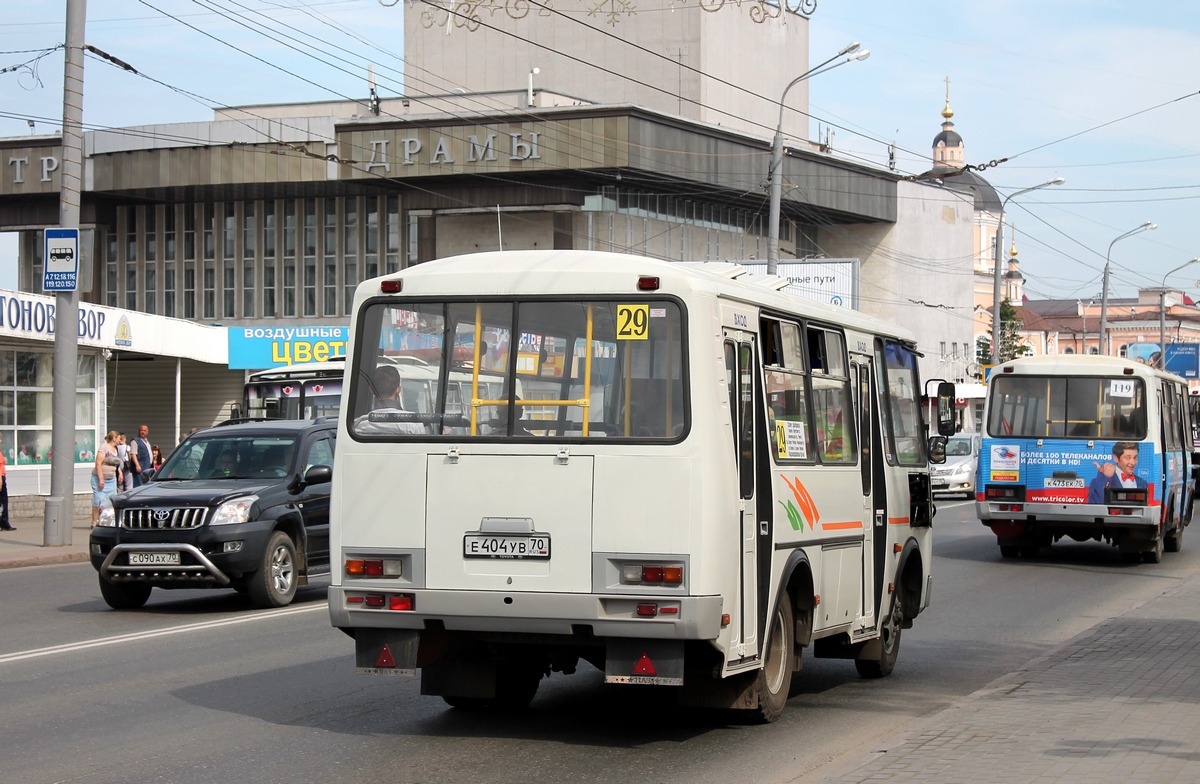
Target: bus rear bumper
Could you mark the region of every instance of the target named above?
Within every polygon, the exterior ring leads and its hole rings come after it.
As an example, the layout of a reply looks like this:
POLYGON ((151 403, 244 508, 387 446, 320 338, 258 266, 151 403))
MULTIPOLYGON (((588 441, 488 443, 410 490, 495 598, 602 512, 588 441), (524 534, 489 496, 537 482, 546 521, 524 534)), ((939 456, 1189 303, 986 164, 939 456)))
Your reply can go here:
POLYGON ((1160 512, 1159 506, 1126 506, 1095 504, 1061 504, 1025 503, 1020 505, 1020 509, 1004 508, 1013 506, 990 502, 976 502, 977 517, 985 525, 991 525, 996 522, 1024 521, 1070 525, 1075 524, 1157 525, 1160 512), (1119 510, 1118 514, 1111 513, 1119 510))
POLYGON ((981 523, 991 529, 1001 543, 1044 545, 1061 538, 1069 538, 1078 541, 1110 541, 1123 547, 1140 547, 1143 541, 1153 541, 1158 532, 1160 507, 1114 507, 1099 505, 1024 504, 1021 511, 989 509, 1000 505, 977 502, 977 512, 981 523))
POLYGON ((376 589, 332 585, 328 591, 331 625, 352 634, 355 628, 411 629, 437 628, 449 631, 551 635, 565 637, 716 640, 722 628, 722 598, 718 596, 653 596, 466 591, 376 589), (408 597, 406 602, 394 602, 392 596, 408 597))

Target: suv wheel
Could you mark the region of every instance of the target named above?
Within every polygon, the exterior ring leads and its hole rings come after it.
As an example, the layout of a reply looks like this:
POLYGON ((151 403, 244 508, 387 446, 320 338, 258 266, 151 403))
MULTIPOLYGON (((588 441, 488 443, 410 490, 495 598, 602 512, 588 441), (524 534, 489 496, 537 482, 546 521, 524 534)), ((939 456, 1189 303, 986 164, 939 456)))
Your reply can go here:
POLYGON ((297 590, 296 557, 295 547, 289 536, 281 531, 276 531, 270 537, 258 570, 248 578, 247 585, 250 597, 257 606, 268 608, 285 606, 291 603, 297 590))
POLYGON ((147 601, 152 590, 151 586, 146 584, 133 582, 125 583, 113 583, 100 576, 99 585, 102 596, 107 604, 113 609, 121 610, 142 608, 147 601))

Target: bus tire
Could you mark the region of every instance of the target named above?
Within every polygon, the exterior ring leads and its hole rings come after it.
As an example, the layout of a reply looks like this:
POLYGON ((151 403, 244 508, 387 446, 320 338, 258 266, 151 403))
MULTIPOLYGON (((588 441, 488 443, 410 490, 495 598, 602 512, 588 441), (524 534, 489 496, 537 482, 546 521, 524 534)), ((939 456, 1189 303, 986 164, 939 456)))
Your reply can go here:
POLYGON ((499 662, 496 668, 495 697, 469 697, 453 695, 444 695, 443 700, 450 706, 460 710, 474 712, 492 711, 501 712, 516 712, 524 710, 529 706, 537 692, 543 672, 536 667, 509 662, 499 662))
POLYGON ((537 667, 528 664, 511 662, 501 662, 497 669, 496 697, 494 701, 495 708, 501 711, 520 711, 528 707, 537 693, 543 672, 537 667))
POLYGON ((1021 547, 1014 545, 1000 545, 1000 552, 1003 559, 1017 559, 1021 554, 1021 547))
POLYGON ((903 606, 898 594, 893 594, 890 609, 880 629, 880 653, 877 659, 855 659, 855 666, 860 676, 866 678, 879 678, 887 676, 893 671, 899 651, 901 633, 904 620, 903 606))
POLYGON ((786 704, 791 686, 793 671, 795 632, 794 614, 790 595, 786 591, 780 596, 771 624, 763 665, 757 676, 758 707, 754 711, 755 719, 762 723, 773 722, 781 716, 786 704))
POLYGON ((1152 544, 1150 548, 1142 552, 1141 555, 1143 562, 1150 564, 1159 564, 1162 560, 1165 547, 1164 536, 1160 529, 1155 536, 1152 544))
POLYGON ((1164 551, 1173 553, 1178 552, 1182 549, 1184 529, 1183 523, 1181 523, 1176 529, 1167 535, 1164 540, 1164 551))

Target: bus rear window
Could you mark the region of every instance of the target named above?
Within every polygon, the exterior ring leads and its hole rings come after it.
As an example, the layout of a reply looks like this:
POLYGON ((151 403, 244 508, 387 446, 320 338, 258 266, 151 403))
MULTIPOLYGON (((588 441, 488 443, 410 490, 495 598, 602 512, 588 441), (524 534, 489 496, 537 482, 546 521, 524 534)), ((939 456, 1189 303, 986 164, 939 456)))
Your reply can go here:
POLYGON ((991 380, 988 426, 988 434, 997 437, 1062 438, 1097 440, 1139 440, 1146 438, 1145 403, 1145 385, 1140 378, 1127 376, 1113 377, 1062 377, 1001 375, 991 380))
POLYGON ((349 432, 361 438, 587 438, 674 439, 686 428, 682 314, 676 301, 623 299, 590 301, 380 302, 366 307, 349 375, 349 432))

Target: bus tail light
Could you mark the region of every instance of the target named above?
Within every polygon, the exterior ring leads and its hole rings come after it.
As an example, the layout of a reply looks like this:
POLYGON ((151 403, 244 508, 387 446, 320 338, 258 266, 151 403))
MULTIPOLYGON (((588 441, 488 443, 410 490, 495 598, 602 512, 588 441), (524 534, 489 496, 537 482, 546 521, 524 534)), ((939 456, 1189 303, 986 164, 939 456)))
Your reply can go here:
POLYGON ((403 575, 402 561, 398 559, 385 559, 347 558, 344 563, 346 576, 355 577, 399 577, 403 575))
POLYGON ((374 609, 386 609, 395 611, 412 612, 415 608, 415 597, 411 594, 396 594, 368 593, 364 594, 348 593, 345 598, 346 603, 374 609))
POLYGON ((400 293, 402 290, 402 280, 398 279, 387 279, 380 282, 380 289, 381 293, 400 293))
POLYGON ((1147 505, 1148 501, 1148 491, 1143 488, 1113 488, 1111 491, 1111 502, 1116 503, 1122 503, 1143 506, 1147 505))
POLYGON ((985 489, 985 498, 987 502, 1008 503, 1023 503, 1025 499, 1025 485, 989 485, 985 489))
POLYGON ((660 287, 660 278, 656 276, 639 276, 637 283, 637 291, 657 291, 660 287))
POLYGON ((628 562, 621 566, 621 580, 622 584, 639 585, 663 585, 678 586, 683 584, 684 572, 683 566, 678 564, 661 564, 628 562))

